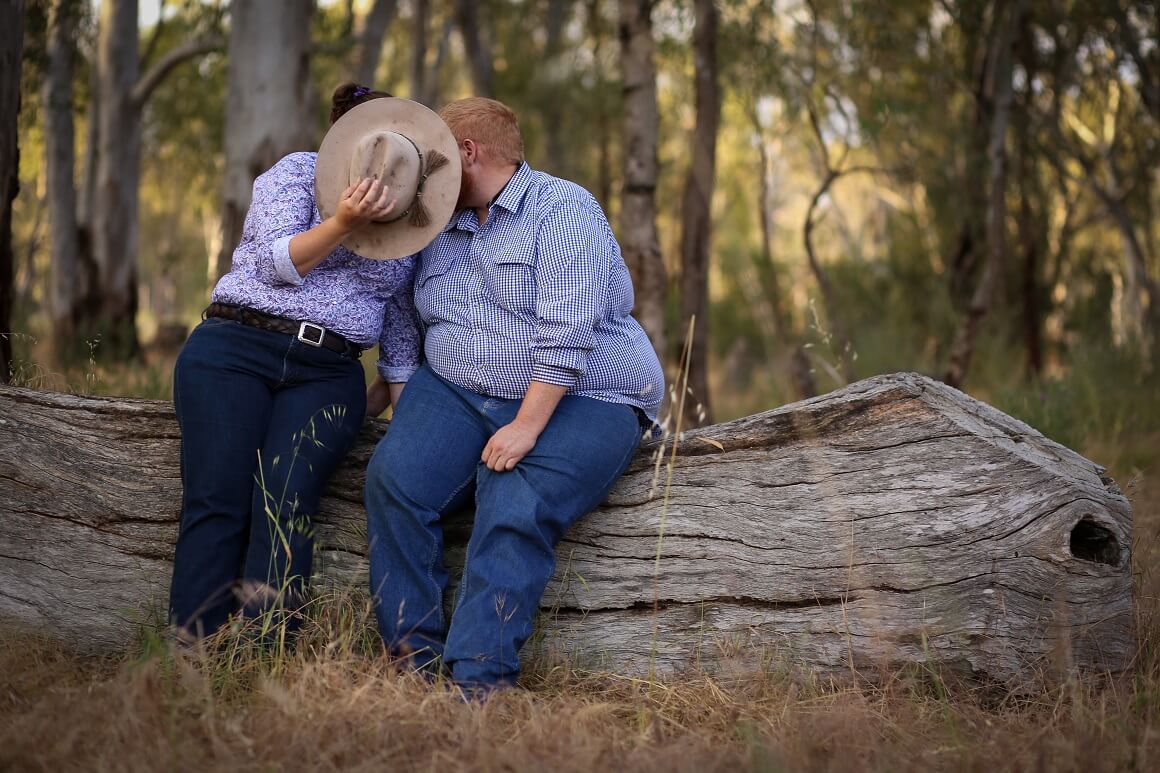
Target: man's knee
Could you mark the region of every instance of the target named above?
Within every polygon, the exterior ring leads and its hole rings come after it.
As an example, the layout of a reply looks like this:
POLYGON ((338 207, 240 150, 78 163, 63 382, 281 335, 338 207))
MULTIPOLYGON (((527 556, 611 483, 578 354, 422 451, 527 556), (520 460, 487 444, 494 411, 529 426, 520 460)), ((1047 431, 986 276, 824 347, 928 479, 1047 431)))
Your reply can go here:
POLYGON ((385 436, 377 445, 368 464, 366 472, 366 488, 368 492, 373 489, 377 491, 386 491, 395 489, 399 483, 400 458, 394 446, 385 436))

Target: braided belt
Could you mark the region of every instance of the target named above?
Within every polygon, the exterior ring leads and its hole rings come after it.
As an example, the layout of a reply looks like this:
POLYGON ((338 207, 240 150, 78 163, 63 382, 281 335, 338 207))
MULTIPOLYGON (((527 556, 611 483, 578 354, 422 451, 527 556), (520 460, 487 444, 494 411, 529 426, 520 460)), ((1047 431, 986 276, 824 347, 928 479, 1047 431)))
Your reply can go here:
POLYGON ((314 347, 323 347, 335 352, 358 359, 364 349, 341 335, 309 321, 300 321, 264 313, 252 308, 233 304, 211 303, 202 315, 206 318, 215 317, 227 319, 251 326, 271 331, 293 335, 301 342, 314 347))

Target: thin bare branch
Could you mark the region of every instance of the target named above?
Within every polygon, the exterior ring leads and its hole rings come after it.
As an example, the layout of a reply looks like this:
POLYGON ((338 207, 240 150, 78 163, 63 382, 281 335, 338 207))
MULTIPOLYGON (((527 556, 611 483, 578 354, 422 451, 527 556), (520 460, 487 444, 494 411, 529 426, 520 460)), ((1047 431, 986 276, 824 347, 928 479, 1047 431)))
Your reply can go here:
POLYGON ((145 104, 153 92, 174 68, 188 60, 224 48, 225 42, 221 36, 214 35, 191 40, 170 50, 141 77, 133 88, 130 99, 135 106, 139 108, 145 104))

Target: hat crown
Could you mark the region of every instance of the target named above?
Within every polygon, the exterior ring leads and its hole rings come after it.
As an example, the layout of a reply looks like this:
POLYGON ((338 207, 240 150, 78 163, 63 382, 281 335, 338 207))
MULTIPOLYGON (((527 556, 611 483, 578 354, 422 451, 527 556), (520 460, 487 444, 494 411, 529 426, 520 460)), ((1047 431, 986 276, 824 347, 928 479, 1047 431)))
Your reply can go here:
POLYGON ((377 179, 389 187, 389 195, 397 201, 395 207, 386 219, 376 222, 390 222, 400 217, 410 209, 418 187, 422 164, 417 146, 404 135, 393 131, 384 130, 369 133, 360 138, 352 151, 348 182, 353 185, 365 178, 377 179))
POLYGON ((374 259, 396 259, 415 254, 437 237, 452 215, 460 190, 461 168, 457 142, 446 124, 431 109, 410 100, 388 97, 369 100, 350 109, 330 127, 319 149, 315 170, 315 201, 323 219, 336 215, 344 191, 357 182, 368 177, 380 179, 389 189, 387 196, 396 202, 385 220, 369 223, 352 231, 341 244, 362 257, 374 259))

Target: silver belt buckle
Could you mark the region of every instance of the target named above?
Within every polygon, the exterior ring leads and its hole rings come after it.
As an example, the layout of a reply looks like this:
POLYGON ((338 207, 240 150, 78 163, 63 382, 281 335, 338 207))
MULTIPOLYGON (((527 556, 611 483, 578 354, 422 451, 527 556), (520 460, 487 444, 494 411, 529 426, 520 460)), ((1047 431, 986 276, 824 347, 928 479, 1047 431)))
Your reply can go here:
POLYGON ((321 326, 307 321, 300 322, 300 327, 296 338, 301 342, 317 348, 322 346, 326 330, 321 326), (316 331, 316 340, 308 337, 316 331))

